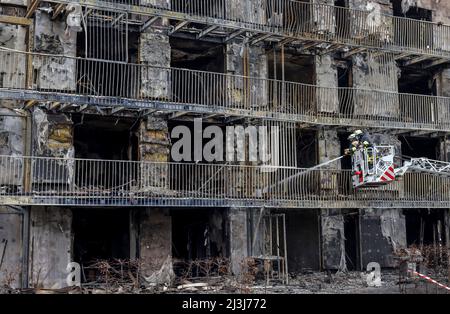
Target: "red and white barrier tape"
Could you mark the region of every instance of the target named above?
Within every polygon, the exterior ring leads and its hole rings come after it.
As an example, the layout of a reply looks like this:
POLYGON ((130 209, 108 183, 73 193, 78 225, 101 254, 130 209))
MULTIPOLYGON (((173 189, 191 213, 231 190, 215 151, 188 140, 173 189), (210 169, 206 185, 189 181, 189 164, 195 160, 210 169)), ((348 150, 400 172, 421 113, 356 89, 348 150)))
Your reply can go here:
POLYGON ((418 271, 407 270, 410 272, 422 278, 435 284, 440 287, 450 291, 450 287, 447 286, 441 283, 440 283, 433 279, 423 274, 416 272, 418 271))

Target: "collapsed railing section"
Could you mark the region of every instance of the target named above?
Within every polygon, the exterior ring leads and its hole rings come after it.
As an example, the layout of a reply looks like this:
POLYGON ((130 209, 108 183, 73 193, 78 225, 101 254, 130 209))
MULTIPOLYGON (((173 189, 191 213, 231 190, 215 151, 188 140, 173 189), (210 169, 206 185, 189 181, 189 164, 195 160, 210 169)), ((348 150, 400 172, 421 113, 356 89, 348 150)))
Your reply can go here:
POLYGON ((101 1, 85 0, 72 1, 64 0, 56 0, 51 2, 62 3, 77 2, 83 5, 107 9, 113 11, 120 11, 153 16, 158 16, 197 23, 271 34, 279 36, 286 36, 304 40, 315 40, 325 42, 384 49, 395 51, 404 51, 435 56, 450 57, 450 51, 448 41, 450 37, 450 26, 426 21, 394 16, 383 13, 381 7, 373 2, 362 9, 340 7, 324 4, 290 0, 233 1, 221 0, 175 0, 158 2, 146 0, 105 0, 101 1))
MULTIPOLYGON (((130 101, 138 102, 140 108, 158 103, 178 111, 180 105, 188 105, 206 112, 223 111, 245 116, 253 116, 305 122, 348 125, 349 123, 398 128, 445 130, 450 130, 450 98, 431 96, 399 93, 388 91, 318 86, 272 79, 251 77, 186 69, 149 66, 149 65, 21 52, 0 49, 0 71, 3 75, 0 84, 0 90, 12 91, 23 90, 36 92, 45 96, 46 100, 59 102, 64 101, 87 104, 114 106, 130 105, 130 101), (31 77, 27 78, 26 63, 32 70, 27 72, 31 77)), ((22 93, 18 93, 17 97, 22 97, 22 93)))
POLYGON ((168 205, 228 206, 234 204, 245 206, 258 206, 262 205, 282 207, 337 207, 341 206, 352 207, 370 206, 383 207, 400 206, 409 207, 450 207, 450 178, 423 173, 407 173, 402 180, 383 187, 354 190, 351 181, 351 172, 344 170, 308 170, 299 168, 216 164, 168 163, 151 162, 37 157, 11 156, 0 156, 0 199, 3 204, 18 204, 107 205, 133 205, 137 206, 168 205))

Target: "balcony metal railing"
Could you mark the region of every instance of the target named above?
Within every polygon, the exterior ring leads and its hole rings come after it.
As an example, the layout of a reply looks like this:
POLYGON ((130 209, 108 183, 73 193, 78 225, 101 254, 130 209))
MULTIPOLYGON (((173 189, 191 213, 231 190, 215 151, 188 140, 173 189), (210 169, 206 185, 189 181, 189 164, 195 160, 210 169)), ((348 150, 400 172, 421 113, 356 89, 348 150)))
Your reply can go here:
POLYGON ((402 180, 383 187, 355 190, 351 185, 351 171, 335 170, 310 170, 288 167, 272 167, 269 173, 266 167, 240 165, 173 163, 161 163, 153 162, 54 158, 41 157, 0 156, 0 204, 27 204, 85 206, 211 206, 269 206, 278 207, 321 208, 404 207, 433 208, 450 207, 450 178, 424 173, 407 173, 402 180))
POLYGON ((278 36, 285 36, 302 40, 309 40, 372 48, 379 48, 399 52, 403 51, 414 53, 446 58, 450 57, 450 26, 437 23, 394 16, 380 13, 376 10, 369 11, 291 0, 232 1, 224 0, 181 0, 161 1, 139 0, 80 0, 76 1, 62 0, 50 0, 50 2, 62 3, 77 2, 86 6, 153 16, 159 16, 177 20, 184 20, 196 23, 221 26, 230 29, 243 29, 251 32, 272 34, 278 36))
POLYGON ((400 93, 388 91, 348 88, 326 87, 277 80, 175 68, 156 67, 148 65, 40 54, 30 54, 0 49, 0 96, 4 98, 31 99, 46 101, 112 106, 126 106, 142 108, 192 111, 267 118, 303 122, 316 124, 349 125, 444 131, 450 131, 450 98, 400 93), (31 69, 27 83, 27 63, 31 69))

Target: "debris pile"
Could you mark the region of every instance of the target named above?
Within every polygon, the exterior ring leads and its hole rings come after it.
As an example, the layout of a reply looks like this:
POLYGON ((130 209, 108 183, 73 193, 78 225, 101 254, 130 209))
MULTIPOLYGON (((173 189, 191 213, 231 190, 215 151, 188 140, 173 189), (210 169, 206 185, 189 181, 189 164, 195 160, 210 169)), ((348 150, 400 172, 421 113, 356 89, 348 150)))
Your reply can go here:
POLYGON ((428 276, 441 283, 445 284, 449 284, 449 278, 450 274, 449 265, 449 253, 447 249, 439 245, 423 245, 419 246, 412 246, 406 249, 400 249, 395 252, 395 257, 399 262, 399 271, 401 290, 404 293, 408 293, 413 290, 416 293, 442 293, 436 287, 430 287, 430 283, 417 276, 414 272, 418 272, 428 276))
POLYGON ((393 271, 383 271, 381 275, 381 280, 382 284, 380 288, 373 287, 369 287, 367 281, 367 273, 358 271, 340 272, 333 273, 329 271, 325 272, 317 272, 307 271, 300 274, 291 275, 289 281, 289 285, 275 285, 254 287, 254 293, 279 293, 302 294, 318 293, 325 294, 365 293, 369 293, 397 291, 396 283, 397 285, 398 274, 393 271))
POLYGON ((175 272, 181 280, 185 280, 189 278, 202 277, 227 276, 231 274, 230 263, 229 259, 220 257, 216 257, 218 258, 201 259, 189 261, 179 260, 174 260, 174 266, 175 272))

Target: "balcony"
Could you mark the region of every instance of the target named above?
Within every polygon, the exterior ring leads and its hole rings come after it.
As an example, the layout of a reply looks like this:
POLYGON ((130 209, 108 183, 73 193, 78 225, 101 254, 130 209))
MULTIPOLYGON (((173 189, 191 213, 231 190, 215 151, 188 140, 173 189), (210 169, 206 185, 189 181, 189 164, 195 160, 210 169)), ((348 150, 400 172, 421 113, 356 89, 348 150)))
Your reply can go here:
POLYGON ((433 58, 450 58, 449 40, 450 36, 450 26, 446 25, 382 14, 375 16, 375 12, 289 0, 272 0, 262 1, 257 5, 248 1, 236 1, 236 6, 232 7, 229 0, 180 0, 162 1, 159 5, 147 0, 80 0, 76 1, 62 0, 50 0, 49 2, 64 4, 77 2, 86 7, 105 10, 103 16, 109 11, 133 13, 143 17, 129 25, 138 23, 141 30, 150 26, 159 18, 168 19, 170 26, 170 33, 185 31, 189 24, 189 33, 196 32, 197 39, 209 35, 225 42, 245 31, 253 36, 250 41, 255 43, 266 40, 290 42, 294 41, 306 43, 310 47, 324 43, 340 46, 347 46, 355 48, 379 49, 397 53, 402 57, 419 56, 433 58))
POLYGON ((148 65, 40 54, 30 54, 0 49, 0 71, 3 75, 0 85, 0 97, 6 99, 31 100, 56 103, 51 109, 78 110, 83 106, 92 105, 105 107, 114 110, 118 108, 162 110, 168 112, 180 111, 198 113, 273 119, 283 121, 296 121, 313 125, 358 126, 434 132, 439 131, 450 131, 450 98, 400 93, 377 90, 323 87, 285 81, 175 68, 154 67, 148 65), (27 66, 32 69, 26 72, 27 66))
POLYGON ((392 208, 448 208, 450 204, 450 178, 437 176, 426 173, 407 173, 402 179, 384 187, 356 190, 351 185, 351 171, 335 170, 310 170, 288 167, 270 167, 216 164, 163 163, 136 161, 126 161, 52 158, 13 156, 0 156, 0 204, 7 205, 105 206, 195 206, 204 207, 221 206, 303 208, 392 208))

